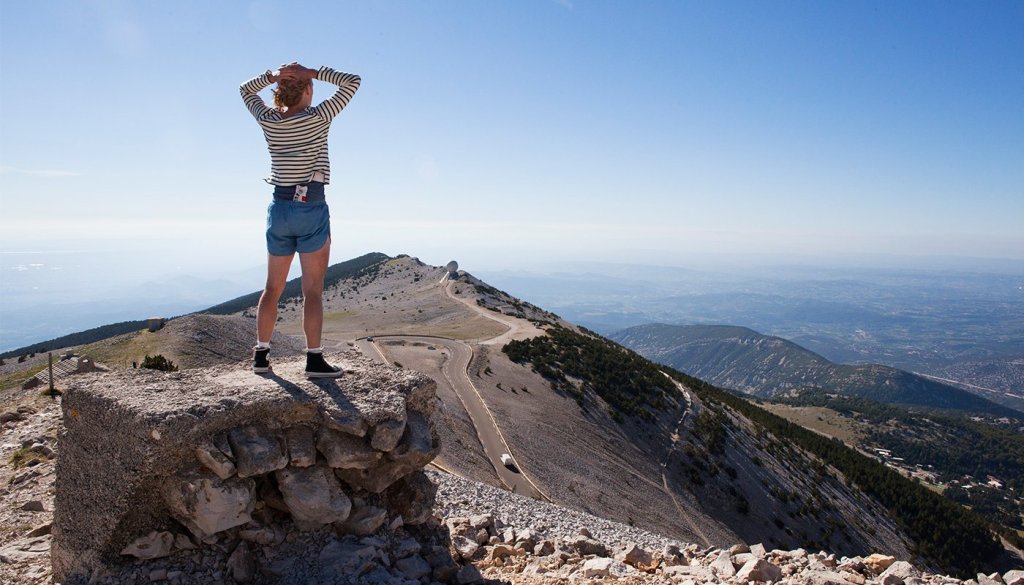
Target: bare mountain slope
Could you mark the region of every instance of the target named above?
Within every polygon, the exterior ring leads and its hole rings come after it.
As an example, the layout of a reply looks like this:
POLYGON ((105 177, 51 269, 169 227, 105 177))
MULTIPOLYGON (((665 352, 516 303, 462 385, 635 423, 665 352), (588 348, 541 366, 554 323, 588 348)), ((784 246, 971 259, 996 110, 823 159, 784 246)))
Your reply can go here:
MULTIPOLYGON (((649 409, 650 416, 620 416, 614 406, 588 389, 583 393, 582 404, 571 394, 552 390, 550 381, 533 371, 536 365, 514 363, 503 354, 488 350, 474 362, 471 372, 510 440, 521 452, 518 456, 526 469, 534 471, 542 488, 555 501, 626 523, 634 524, 677 538, 708 545, 738 540, 782 547, 817 547, 848 555, 860 550, 887 550, 899 555, 910 555, 903 543, 906 538, 881 507, 842 482, 842 475, 802 450, 768 434, 740 414, 718 404, 710 404, 685 384, 673 384, 661 410, 649 409)), ((569 379, 585 387, 583 379, 569 375, 569 379)))
MULTIPOLYGON (((52 348, 56 357, 58 352, 71 351, 79 355, 88 356, 110 368, 131 368, 133 362, 141 363, 146 355, 163 355, 180 368, 195 368, 236 362, 250 355, 255 341, 254 321, 238 316, 193 314, 169 320, 162 328, 152 332, 145 329, 118 335, 87 344, 62 348, 52 348)), ((39 353, 36 358, 19 365, 14 359, 0 371, 0 389, 7 385, 6 381, 18 381, 27 376, 17 376, 17 370, 22 367, 26 373, 39 370, 45 366, 45 354, 39 353)), ((305 348, 302 340, 275 332, 273 340, 276 355, 298 355, 305 348)))
MULTIPOLYGON (((822 460, 824 451, 815 452, 758 417, 749 404, 661 366, 539 308, 509 296, 464 273, 445 280, 445 270, 406 256, 368 261, 330 283, 325 292, 325 348, 353 348, 372 358, 421 371, 438 382, 443 450, 438 462, 451 472, 545 499, 679 539, 702 544, 727 545, 740 540, 779 548, 814 547, 849 555, 879 551, 910 559, 917 551, 938 559, 909 535, 877 495, 869 498, 848 465, 843 470, 822 460), (506 452, 514 459, 509 466, 501 462, 506 452)), ((164 331, 124 341, 108 340, 107 350, 115 362, 127 354, 118 344, 130 345, 133 353, 153 347, 187 367, 205 362, 246 360, 251 346, 253 305, 240 301, 230 306, 238 312, 228 317, 197 316, 170 321, 164 331)), ((301 331, 301 305, 290 299, 281 303, 278 331, 299 336, 301 331)), ((272 356, 302 348, 301 338, 276 339, 272 356)))
MULTIPOLYGON (((702 400, 684 387, 668 382, 660 410, 644 419, 619 413, 601 397, 584 390, 581 403, 569 391, 553 389, 551 382, 528 365, 511 361, 496 339, 531 339, 557 329, 590 336, 554 315, 508 295, 465 273, 453 282, 441 283, 445 272, 406 256, 383 262, 373 273, 336 283, 328 291, 325 336, 340 345, 351 343, 372 356, 426 372, 438 381, 445 440, 440 462, 449 469, 488 483, 515 488, 503 466, 485 453, 486 434, 467 412, 478 395, 523 474, 532 481, 544 498, 609 518, 698 543, 722 544, 741 539, 780 546, 823 545, 841 552, 885 550, 907 557, 906 539, 878 505, 842 484, 835 471, 823 476, 813 458, 795 448, 787 452, 738 414, 721 415, 731 422, 721 454, 710 454, 704 426, 722 426, 722 418, 712 418, 702 400), (468 369, 472 387, 459 389, 455 373, 445 367, 457 359, 457 346, 429 342, 432 335, 467 344, 473 354, 468 369)), ((281 313, 281 330, 299 332, 300 307, 288 305, 281 313)))

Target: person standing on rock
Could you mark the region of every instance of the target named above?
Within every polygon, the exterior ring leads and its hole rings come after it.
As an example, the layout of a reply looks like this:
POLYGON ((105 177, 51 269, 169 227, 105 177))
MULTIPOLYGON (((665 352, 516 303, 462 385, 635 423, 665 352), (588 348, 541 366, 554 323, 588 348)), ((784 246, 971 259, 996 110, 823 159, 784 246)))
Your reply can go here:
POLYGON ((306 377, 341 377, 342 370, 327 363, 322 354, 321 339, 323 319, 323 282, 329 260, 330 240, 329 210, 325 198, 325 186, 331 181, 327 139, 331 123, 352 98, 360 85, 361 77, 327 68, 310 69, 294 62, 274 71, 268 71, 242 84, 240 90, 243 101, 262 129, 271 157, 271 176, 265 180, 273 186, 273 199, 268 209, 266 237, 268 252, 268 272, 266 285, 259 302, 257 316, 257 342, 253 355, 253 371, 259 373, 270 372, 270 342, 277 317, 277 310, 294 255, 298 253, 302 271, 303 325, 307 348, 306 377), (311 106, 314 78, 338 87, 331 97, 316 106, 311 106), (274 107, 267 106, 257 93, 275 82, 274 107))

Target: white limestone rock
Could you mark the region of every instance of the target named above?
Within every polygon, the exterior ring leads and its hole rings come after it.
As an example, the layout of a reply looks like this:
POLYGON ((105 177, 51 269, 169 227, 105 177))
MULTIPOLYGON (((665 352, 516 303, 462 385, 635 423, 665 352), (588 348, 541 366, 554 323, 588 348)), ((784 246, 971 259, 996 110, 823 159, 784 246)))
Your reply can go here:
POLYGON ((232 478, 224 481, 215 476, 197 475, 187 475, 179 478, 172 478, 164 485, 163 492, 164 500, 171 514, 201 540, 207 541, 215 534, 250 521, 254 503, 255 482, 250 479, 232 478))
POLYGON ((305 467, 310 467, 316 463, 317 455, 313 429, 308 426, 295 426, 286 429, 285 434, 289 458, 289 466, 298 468, 305 467))
POLYGON ((829 571, 806 571, 801 573, 801 578, 805 580, 808 585, 849 585, 853 582, 846 579, 846 574, 829 571))
POLYGON ((687 578, 691 578, 697 582, 701 583, 712 582, 716 581, 716 577, 710 568, 699 566, 675 565, 662 568, 662 572, 670 577, 687 578))
POLYGON ((379 451, 386 452, 393 450, 399 443, 405 430, 406 422, 406 418, 395 420, 385 420, 375 425, 373 429, 370 444, 373 448, 379 451))
POLYGON ((408 416, 405 429, 400 442, 393 450, 388 453, 388 458, 397 463, 407 466, 411 469, 421 468, 431 461, 437 454, 440 448, 436 433, 427 417, 422 412, 412 411, 408 416))
POLYGON ((202 465, 217 475, 220 479, 225 480, 231 477, 235 474, 236 470, 235 464, 219 449, 214 445, 212 441, 204 441, 193 450, 196 457, 202 465))
POLYGON ((885 585, 898 585, 906 581, 911 578, 918 578, 922 575, 915 567, 908 562, 904 561, 897 561, 893 563, 879 575, 879 580, 885 585))
POLYGON ((603 557, 595 557, 585 561, 581 569, 582 576, 586 578, 603 577, 624 577, 637 572, 634 568, 614 559, 603 557))
POLYGON ((717 558, 709 565, 713 572, 721 578, 723 579, 730 578, 736 575, 736 570, 731 560, 731 556, 728 551, 722 551, 718 553, 717 558))
POLYGON ((327 428, 322 428, 317 437, 317 449, 324 455, 329 466, 336 469, 366 469, 374 467, 381 461, 383 454, 373 449, 365 439, 327 428))
POLYGON ((487 557, 490 560, 504 559, 511 556, 523 556, 527 554, 522 549, 516 548, 507 544, 497 544, 490 548, 487 557))
POLYGON ((184 534, 176 534, 174 538, 174 550, 193 550, 197 547, 188 536, 184 534))
MULTIPOLYGON (((356 488, 363 489, 373 493, 381 493, 399 480, 413 472, 417 468, 392 461, 385 461, 367 469, 349 468, 335 469, 335 473, 339 479, 356 488)), ((407 518, 406 523, 410 523, 407 518)))
POLYGON ((870 555, 863 560, 863 563, 876 575, 880 575, 896 561, 895 557, 876 553, 870 555))
POLYGON ((479 545, 475 541, 460 535, 454 535, 451 539, 451 544, 462 559, 468 560, 472 558, 479 549, 479 545))
POLYGON ((470 526, 476 529, 487 529, 494 525, 494 518, 492 514, 479 514, 470 517, 469 522, 470 526))
POLYGON ((300 468, 286 468, 275 472, 279 489, 297 527, 301 530, 311 530, 330 523, 343 522, 348 519, 352 506, 352 502, 342 489, 341 484, 329 469, 319 466, 300 468))
POLYGON ((643 568, 650 567, 653 563, 653 558, 651 554, 635 543, 627 543, 624 548, 615 555, 615 559, 628 565, 639 568, 643 568))
POLYGON ((373 506, 360 506, 355 509, 346 521, 337 524, 338 529, 344 533, 358 535, 362 536, 374 534, 383 526, 387 519, 387 512, 385 509, 373 506))
POLYGON ((582 556, 591 555, 606 557, 610 554, 606 545, 590 537, 581 534, 572 540, 568 544, 582 556))
POLYGON ((419 554, 422 549, 421 545, 414 537, 406 537, 393 545, 392 550, 395 558, 399 559, 407 557, 415 554, 419 554))
POLYGON ((781 569, 763 559, 757 558, 753 558, 747 562, 735 573, 735 577, 738 581, 745 582, 752 581, 771 582, 778 581, 782 576, 781 569))
POLYGON ((267 474, 287 466, 289 459, 282 443, 279 439, 266 429, 254 426, 248 426, 231 430, 228 434, 228 439, 235 457, 235 463, 239 477, 244 478, 267 474))

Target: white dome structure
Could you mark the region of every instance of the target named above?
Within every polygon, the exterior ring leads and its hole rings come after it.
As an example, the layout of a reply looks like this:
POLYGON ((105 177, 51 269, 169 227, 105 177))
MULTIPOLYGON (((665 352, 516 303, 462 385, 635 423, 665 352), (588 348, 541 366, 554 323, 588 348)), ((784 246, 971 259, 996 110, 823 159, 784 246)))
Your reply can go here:
POLYGON ((445 283, 451 280, 455 280, 459 278, 458 271, 458 264, 456 260, 452 260, 445 265, 446 271, 441 280, 441 283, 445 283))

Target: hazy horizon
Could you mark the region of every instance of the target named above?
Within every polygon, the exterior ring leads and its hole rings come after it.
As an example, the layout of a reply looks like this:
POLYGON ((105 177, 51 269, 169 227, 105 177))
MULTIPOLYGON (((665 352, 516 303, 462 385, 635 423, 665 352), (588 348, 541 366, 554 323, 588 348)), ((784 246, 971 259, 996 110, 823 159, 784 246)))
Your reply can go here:
MULTIPOLYGON (((332 181, 329 189, 335 262, 373 251, 413 254, 434 265, 456 258, 470 271, 531 269, 589 262, 717 267, 726 263, 753 269, 784 264, 946 270, 1020 271, 1024 256, 1024 113, 1024 4, 1005 0, 959 5, 909 1, 898 5, 863 3, 652 2, 641 5, 564 0, 519 3, 299 2, 264 0, 226 5, 186 1, 167 4, 59 0, 0 4, 0 99, 9 115, 0 118, 0 320, 26 306, 123 305, 148 283, 189 276, 201 280, 163 307, 261 287, 269 159, 261 132, 239 99, 238 84, 287 60, 358 73, 363 86, 330 130, 332 181), (275 16, 296 10, 318 15, 282 43, 275 16)), ((330 94, 332 87, 315 82, 314 102, 330 94)))
MULTIPOLYGON (((0 251, 0 293, 4 301, 0 309, 0 352, 112 322, 140 319, 155 315, 168 317, 197 310, 261 289, 266 269, 259 258, 239 257, 219 263, 214 259, 200 265, 188 251, 163 247, 159 241, 148 240, 149 246, 135 246, 128 252, 116 240, 92 240, 92 246, 73 250, 56 242, 50 250, 0 251), (68 325, 34 335, 26 326, 45 318, 68 325), (19 329, 19 334, 12 336, 11 329, 19 329)), ((692 258, 654 251, 605 260, 536 258, 529 261, 500 263, 482 251, 465 254, 458 250, 446 255, 444 251, 383 250, 387 255, 409 254, 438 267, 455 258, 462 268, 486 279, 489 275, 634 274, 653 280, 678 278, 676 271, 691 271, 704 277, 745 279, 814 277, 821 279, 860 278, 874 271, 885 273, 994 274, 1020 277, 1021 292, 1024 296, 1024 261, 946 257, 857 256, 839 257, 755 254, 745 255, 711 255, 692 258)), ((376 250, 358 250, 342 256, 336 247, 331 263, 341 262, 376 250)), ((296 260, 291 277, 299 274, 296 260)))
MULTIPOLYGON (((477 247, 500 265, 557 252, 563 259, 629 259, 625 251, 685 251, 691 255, 712 253, 954 255, 1024 259, 1024 66, 1024 3, 995 1, 969 5, 832 3, 656 2, 641 5, 558 0, 523 3, 312 2, 295 5, 262 0, 243 6, 202 3, 56 2, 3 4, 0 33, 3 103, 8 112, 46 112, 0 118, 0 233, 29 251, 58 236, 88 246, 92 238, 123 237, 127 248, 145 247, 148 238, 175 238, 196 257, 208 255, 245 263, 261 261, 268 158, 262 136, 238 96, 238 84, 285 60, 360 73, 363 86, 331 130, 332 183, 328 189, 339 259, 368 249, 455 257, 477 247), (289 35, 286 43, 251 41, 275 35, 274 15, 289 6, 319 15, 302 35, 289 35)), ((317 81, 314 101, 329 95, 331 87, 317 81)))

